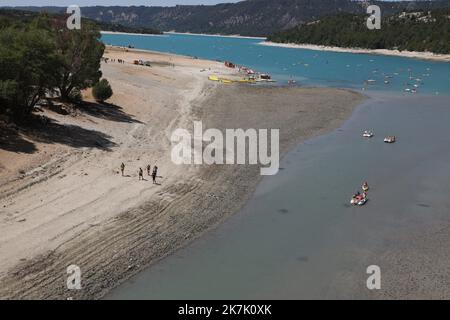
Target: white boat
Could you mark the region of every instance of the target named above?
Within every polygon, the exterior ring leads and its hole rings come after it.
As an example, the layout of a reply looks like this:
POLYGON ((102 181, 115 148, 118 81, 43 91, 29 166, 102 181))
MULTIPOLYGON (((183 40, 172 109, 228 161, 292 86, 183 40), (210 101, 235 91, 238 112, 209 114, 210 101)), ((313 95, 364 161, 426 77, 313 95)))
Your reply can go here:
POLYGON ((389 136, 385 138, 384 141, 386 143, 395 143, 396 141, 396 137, 394 136, 389 136))
POLYGON ((362 206, 365 205, 368 200, 367 197, 365 197, 358 202, 357 203, 358 206, 362 206))
POLYGON ((274 83, 278 81, 271 79, 256 79, 255 82, 261 82, 270 83, 274 83))
POLYGON ((371 131, 367 130, 363 132, 363 137, 368 138, 372 138, 374 135, 375 134, 371 131))

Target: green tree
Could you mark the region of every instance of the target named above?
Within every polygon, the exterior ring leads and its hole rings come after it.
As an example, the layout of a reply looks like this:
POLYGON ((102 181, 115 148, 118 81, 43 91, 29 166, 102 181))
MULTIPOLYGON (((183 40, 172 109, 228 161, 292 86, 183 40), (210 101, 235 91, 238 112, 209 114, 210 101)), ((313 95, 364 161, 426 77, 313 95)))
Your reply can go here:
POLYGON ((106 79, 103 79, 96 84, 95 84, 92 90, 92 93, 96 101, 103 102, 108 99, 113 95, 113 92, 111 87, 109 83, 106 79))
POLYGON ((69 100, 73 90, 82 90, 87 88, 98 82, 102 75, 100 68, 101 58, 104 52, 104 46, 100 41, 100 31, 97 25, 90 22, 84 21, 80 30, 70 30, 65 27, 66 20, 61 18, 54 18, 54 27, 56 31, 56 43, 59 61, 57 80, 60 93, 63 100, 69 100))
POLYGON ((58 60, 56 55, 54 39, 52 35, 48 30, 38 27, 33 23, 26 25, 12 23, 8 26, 3 22, 0 32, 0 98, 1 112, 10 114, 14 118, 18 119, 24 117, 32 112, 35 105, 45 94, 48 90, 52 89, 55 83, 53 77, 48 75, 57 63, 58 60))

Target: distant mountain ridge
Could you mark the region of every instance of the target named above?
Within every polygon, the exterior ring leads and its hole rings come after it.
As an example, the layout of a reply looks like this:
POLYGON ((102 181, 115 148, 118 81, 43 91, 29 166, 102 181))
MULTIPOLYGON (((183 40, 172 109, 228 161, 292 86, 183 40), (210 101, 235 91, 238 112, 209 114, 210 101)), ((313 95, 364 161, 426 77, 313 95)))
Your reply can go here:
MULTIPOLYGON (((292 28, 302 23, 313 21, 323 17, 342 13, 365 14, 365 8, 370 4, 381 6, 383 16, 395 14, 404 10, 421 9, 426 10, 450 6, 450 0, 384 2, 386 1, 330 0, 248 0, 243 2, 212 5, 214 6, 200 5, 193 6, 191 5, 170 7, 122 6, 104 6, 82 7, 82 13, 84 17, 99 21, 133 27, 147 27, 165 31, 222 34, 238 34, 246 36, 266 36, 284 30, 292 28)), ((19 9, 37 11, 63 12, 66 8, 58 7, 15 7, 19 9)))

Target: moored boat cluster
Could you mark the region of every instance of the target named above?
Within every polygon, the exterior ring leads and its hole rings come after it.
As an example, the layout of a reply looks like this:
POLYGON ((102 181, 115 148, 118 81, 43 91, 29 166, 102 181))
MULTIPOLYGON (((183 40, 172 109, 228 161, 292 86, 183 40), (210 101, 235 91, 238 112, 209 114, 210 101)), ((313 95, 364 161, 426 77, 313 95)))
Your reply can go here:
POLYGON ((226 84, 238 83, 245 84, 251 84, 263 82, 277 82, 272 79, 271 75, 265 73, 261 73, 257 72, 252 69, 245 66, 239 66, 229 61, 225 61, 224 63, 226 67, 234 69, 238 69, 238 72, 243 75, 243 77, 236 79, 229 78, 225 77, 220 77, 216 75, 210 75, 208 80, 220 82, 226 84))

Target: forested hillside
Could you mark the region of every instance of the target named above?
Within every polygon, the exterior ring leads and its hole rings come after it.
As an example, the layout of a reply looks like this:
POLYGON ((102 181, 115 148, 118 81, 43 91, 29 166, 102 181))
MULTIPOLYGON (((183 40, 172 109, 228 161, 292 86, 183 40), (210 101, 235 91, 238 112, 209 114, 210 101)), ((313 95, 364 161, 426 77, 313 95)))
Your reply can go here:
MULTIPOLYGON (((98 21, 94 21, 91 19, 83 18, 84 22, 93 23, 99 26, 99 28, 103 31, 123 32, 130 33, 155 34, 161 34, 161 31, 148 27, 138 27, 126 26, 119 24, 115 23, 98 21)), ((8 18, 17 21, 28 22, 35 18, 39 15, 39 12, 35 11, 12 9, 0 9, 0 18, 8 18)), ((49 10, 50 15, 61 15, 64 13, 59 10, 49 10)))
POLYGON ((281 43, 313 44, 317 45, 377 49, 395 49, 413 51, 425 51, 450 54, 450 8, 430 11, 417 11, 404 13, 384 18, 380 30, 368 30, 366 23, 367 16, 350 14, 340 14, 336 16, 327 17, 319 21, 305 24, 273 35, 268 38, 269 41, 281 43))

